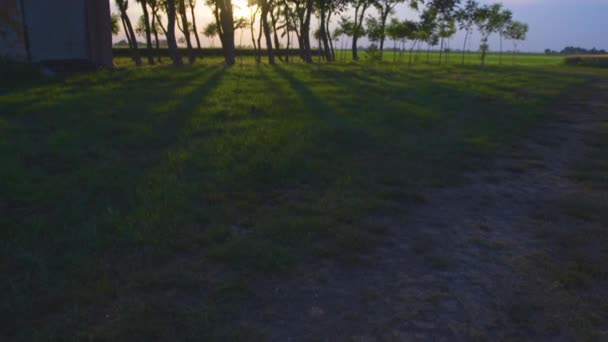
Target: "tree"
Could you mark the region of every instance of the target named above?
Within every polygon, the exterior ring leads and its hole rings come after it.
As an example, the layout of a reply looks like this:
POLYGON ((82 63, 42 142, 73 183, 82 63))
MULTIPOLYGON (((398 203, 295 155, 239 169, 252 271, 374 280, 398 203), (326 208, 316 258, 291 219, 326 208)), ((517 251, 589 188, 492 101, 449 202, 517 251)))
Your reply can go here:
POLYGON ((514 45, 513 56, 513 64, 515 64, 515 58, 517 51, 517 44, 519 41, 523 41, 527 39, 527 34, 530 27, 526 24, 521 22, 515 21, 511 21, 505 30, 505 35, 506 39, 512 40, 514 45))
POLYGON ((457 7, 461 0, 432 0, 428 5, 429 19, 434 19, 438 28, 438 35, 440 39, 440 45, 439 64, 441 64, 444 45, 445 38, 450 38, 456 31, 454 22, 457 11, 457 7))
POLYGON ((341 27, 336 27, 334 30, 333 35, 332 35, 335 40, 336 44, 342 43, 340 46, 340 61, 342 61, 342 56, 344 48, 344 41, 343 36, 345 36, 344 32, 341 27))
POLYGON ((331 31, 330 26, 332 15, 341 13, 346 10, 348 4, 348 0, 328 0, 330 5, 325 23, 325 30, 330 47, 331 50, 332 60, 335 60, 335 53, 333 41, 335 40, 331 31))
POLYGON ((377 18, 370 16, 366 19, 366 27, 365 31, 370 42, 375 43, 379 43, 382 38, 382 34, 381 24, 380 22, 377 18))
MULTIPOLYGON (((259 0, 259 5, 261 8, 260 20, 261 18, 262 31, 266 40, 268 59, 269 64, 274 65, 275 63, 275 58, 272 40, 270 25, 268 20, 268 16, 272 8, 273 2, 275 0, 259 0)), ((311 4, 311 11, 312 9, 312 0, 309 0, 311 4)))
POLYGON ((310 29, 311 17, 314 7, 314 0, 286 0, 287 2, 292 8, 289 12, 293 21, 294 31, 296 34, 298 40, 300 52, 300 57, 307 63, 312 63, 312 55, 310 39, 310 29))
POLYGON ((148 64, 153 65, 155 64, 153 54, 152 36, 150 22, 149 14, 147 4, 147 0, 136 0, 141 6, 143 15, 142 15, 138 24, 141 23, 143 27, 143 32, 146 40, 146 44, 148 52, 147 54, 148 64))
POLYGON ((475 14, 475 23, 482 36, 480 45, 481 57, 481 64, 485 66, 485 61, 489 48, 488 39, 490 35, 498 30, 500 26, 500 19, 502 4, 494 4, 489 6, 487 5, 478 8, 475 14))
POLYGON ((128 40, 132 55, 134 61, 137 66, 141 66, 142 62, 141 57, 138 50, 138 45, 135 33, 127 12, 128 6, 128 0, 115 0, 117 6, 119 10, 124 30, 128 40))
POLYGON ((512 12, 509 10, 503 10, 495 17, 496 23, 496 27, 500 37, 500 45, 499 64, 502 64, 503 44, 503 37, 506 33, 506 30, 512 20, 512 12))
POLYGON ((234 30, 235 32, 233 13, 233 9, 231 0, 212 0, 211 5, 212 5, 212 9, 216 22, 217 35, 219 36, 222 47, 225 63, 227 66, 231 66, 235 64, 235 49, 234 30))
POLYGON ((436 33, 434 33, 426 40, 427 44, 427 64, 430 64, 430 53, 431 47, 434 47, 438 45, 440 40, 440 38, 438 34, 436 33))
MULTIPOLYGON (((146 29, 145 18, 142 14, 137 22, 136 26, 135 27, 135 32, 137 35, 146 39, 146 29)), ((150 23, 150 29, 151 33, 153 33, 158 29, 154 26, 159 26, 155 23, 150 23)), ((159 44, 157 34, 155 34, 156 38, 156 43, 157 51, 159 48, 159 44)), ((148 59, 152 55, 150 51, 147 53, 149 54, 148 59)), ((157 55, 161 55, 158 52, 157 55)))
POLYGON ((429 6, 423 11, 421 15, 421 21, 419 25, 418 36, 419 39, 427 43, 427 63, 429 63, 430 57, 430 47, 437 45, 439 41, 439 37, 436 33, 437 27, 437 11, 436 7, 429 6))
POLYGON ((282 38, 286 38, 285 61, 289 64, 290 55, 289 51, 291 44, 291 32, 297 32, 297 27, 295 21, 295 16, 290 5, 287 0, 278 0, 281 6, 279 9, 279 15, 283 15, 283 21, 281 25, 283 29, 281 36, 282 38))
POLYGON ((167 42, 173 63, 175 66, 179 66, 183 64, 183 62, 178 48, 175 34, 176 14, 176 0, 166 0, 166 10, 168 19, 166 36, 167 38, 167 42))
POLYGON ((319 39, 323 44, 323 52, 327 61, 331 61, 335 60, 335 56, 330 28, 330 23, 332 14, 341 12, 347 4, 346 0, 315 0, 314 5, 315 9, 318 14, 319 22, 319 39))
POLYGON ((216 35, 217 37, 218 31, 218 27, 216 22, 212 22, 205 26, 205 27, 203 31, 203 35, 210 40, 210 46, 214 48, 214 39, 216 35))
POLYGON ((438 34, 441 39, 441 43, 439 59, 439 64, 443 63, 442 62, 442 55, 445 50, 444 47, 444 40, 447 39, 451 38, 456 32, 457 31, 455 23, 452 19, 448 21, 442 21, 439 26, 438 34))
POLYGON ((273 4, 269 12, 270 18, 270 23, 272 30, 274 41, 274 46, 276 50, 276 54, 280 61, 284 60, 280 54, 280 42, 278 33, 279 31, 279 22, 281 13, 283 13, 282 8, 283 3, 277 0, 273 2, 273 4))
POLYGON ((353 6, 355 10, 353 23, 352 34, 352 52, 353 60, 356 61, 359 59, 357 48, 357 43, 359 38, 365 35, 365 30, 363 26, 363 22, 367 9, 374 4, 376 0, 354 0, 353 6))
POLYGON ((465 31, 465 35, 463 44, 462 55, 462 65, 466 64, 465 63, 465 54, 467 50, 467 42, 469 37, 472 33, 473 28, 475 24, 475 18, 479 5, 475 0, 467 0, 465 6, 457 11, 455 15, 456 20, 459 24, 459 28, 465 31))
MULTIPOLYGON (((147 4, 150 9, 151 23, 150 22, 152 34, 154 35, 155 45, 157 50, 160 50, 160 43, 158 35, 159 27, 164 31, 164 27, 162 26, 162 22, 160 18, 158 13, 160 8, 160 0, 147 0, 147 4)), ((161 54, 157 53, 158 62, 161 62, 161 54)))
POLYGON ((192 20, 192 31, 195 37, 196 43, 197 41, 197 46, 199 50, 202 49, 200 38, 198 34, 196 20, 195 12, 196 0, 188 0, 187 4, 190 9, 192 20))
MULTIPOLYGON (((348 39, 352 37, 354 33, 354 23, 348 18, 344 16, 342 17, 341 17, 339 22, 338 27, 343 35, 346 36, 346 43, 348 43, 348 39)), ((345 52, 345 47, 343 46, 342 50, 342 54, 343 62, 345 62, 346 55, 345 52)))
POLYGON ((400 3, 408 1, 410 8, 417 10, 419 2, 423 2, 420 0, 378 0, 373 3, 373 5, 377 10, 379 14, 378 28, 377 29, 378 31, 376 35, 379 35, 379 40, 380 58, 382 58, 384 46, 384 42, 387 35, 387 21, 389 16, 394 13, 394 8, 400 3))
MULTIPOLYGON (((393 61, 396 62, 397 54, 397 41, 401 41, 402 45, 399 51, 402 55, 404 50, 407 39, 413 39, 414 38, 417 27, 416 23, 408 20, 402 21, 397 20, 396 18, 392 18, 390 22, 386 28, 386 36, 393 40, 394 44, 394 48, 395 52, 393 61)), ((411 50, 410 52, 410 67, 411 65, 411 50)), ((412 48, 413 51, 413 45, 412 48)))
POLYGON ((396 18, 392 18, 390 22, 386 27, 386 35, 389 39, 393 40, 394 46, 393 48, 394 52, 393 58, 393 62, 396 63, 397 51, 397 41, 401 38, 400 34, 402 23, 398 20, 396 18))
POLYGON ((112 15, 111 13, 111 31, 113 35, 117 35, 120 31, 119 21, 120 19, 120 14, 113 13, 112 15))
POLYGON ((409 54, 408 69, 412 67, 412 57, 413 51, 415 47, 420 36, 420 28, 419 24, 409 20, 405 20, 402 24, 402 31, 400 32, 400 36, 403 40, 407 39, 414 40, 410 48, 409 54))
POLYGON ((192 64, 195 62, 196 56, 195 56, 191 40, 190 31, 190 24, 188 20, 186 9, 186 5, 185 0, 177 0, 177 8, 179 16, 181 20, 181 27, 187 47, 189 54, 189 63, 192 64))
POLYGON ((239 47, 242 46, 242 40, 243 32, 249 25, 247 18, 243 17, 238 17, 234 22, 234 26, 235 34, 237 30, 240 31, 239 46, 239 47))

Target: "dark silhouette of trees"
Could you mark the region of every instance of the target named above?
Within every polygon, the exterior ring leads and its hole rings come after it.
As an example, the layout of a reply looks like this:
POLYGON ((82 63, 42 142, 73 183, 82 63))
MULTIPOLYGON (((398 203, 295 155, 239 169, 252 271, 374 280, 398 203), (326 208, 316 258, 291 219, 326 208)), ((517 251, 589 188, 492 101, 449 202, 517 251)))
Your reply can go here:
POLYGON ((139 53, 137 39, 131 22, 129 17, 127 13, 128 7, 128 0, 114 0, 120 12, 121 19, 123 26, 131 51, 133 60, 138 67, 142 65, 141 57, 139 53))
MULTIPOLYGON (((481 64, 485 65, 486 57, 489 50, 489 36, 498 33, 500 40, 500 62, 502 62, 502 42, 505 38, 512 41, 516 51, 518 43, 527 37, 528 25, 513 20, 513 14, 498 3, 482 6, 475 0, 249 0, 250 16, 246 18, 235 18, 232 0, 205 0, 214 16, 213 21, 205 24, 202 33, 213 44, 213 38, 217 35, 220 41, 225 64, 230 67, 236 63, 236 50, 235 33, 249 29, 257 63, 261 62, 263 45, 270 64, 275 64, 277 59, 289 63, 289 49, 292 45, 292 35, 295 34, 300 57, 306 63, 312 63, 313 48, 311 33, 319 41, 319 57, 330 63, 338 58, 333 43, 342 45, 342 59, 344 58, 345 44, 349 44, 353 61, 359 61, 359 40, 367 36, 377 50, 376 58, 383 60, 386 37, 392 40, 395 54, 392 62, 403 61, 407 42, 411 41, 408 66, 412 66, 414 50, 423 43, 427 43, 427 62, 430 62, 431 49, 438 46, 439 65, 448 62, 451 39, 458 29, 463 30, 462 61, 464 65, 467 46, 475 27, 481 35, 481 64), (419 13, 419 21, 400 20, 394 16, 396 6, 403 3, 419 13), (334 15, 341 15, 339 21, 332 26, 331 20, 334 15), (311 29, 313 15, 317 18, 318 27, 311 29)), ((175 66, 182 63, 175 30, 176 25, 184 36, 179 36, 179 41, 185 43, 190 63, 194 63, 196 57, 192 35, 198 49, 202 48, 196 18, 196 0, 134 0, 140 4, 143 12, 135 31, 146 39, 148 64, 154 64, 154 41, 156 49, 160 49, 159 30, 165 34, 171 57, 175 66)), ((121 15, 114 17, 113 32, 116 32, 119 17, 135 62, 141 64, 134 30, 127 14, 128 0, 115 0, 121 15)), ((585 49, 568 48, 567 53, 586 53, 585 49)), ((606 51, 593 49, 589 53, 603 53, 606 51)))

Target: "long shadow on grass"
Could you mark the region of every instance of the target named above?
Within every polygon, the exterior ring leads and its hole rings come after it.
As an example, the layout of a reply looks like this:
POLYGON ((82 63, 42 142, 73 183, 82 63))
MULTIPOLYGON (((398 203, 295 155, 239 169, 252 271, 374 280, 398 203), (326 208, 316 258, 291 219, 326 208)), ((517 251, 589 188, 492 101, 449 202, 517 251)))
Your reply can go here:
POLYGON ((508 97, 496 96, 496 91, 470 87, 475 79, 466 84, 451 81, 452 74, 445 71, 430 73, 438 77, 428 77, 411 83, 407 82, 399 83, 399 77, 392 77, 391 82, 383 82, 381 72, 370 75, 361 70, 338 73, 332 72, 328 78, 325 73, 302 66, 297 69, 304 75, 314 77, 310 86, 294 75, 293 71, 278 66, 274 69, 295 89, 309 108, 346 128, 344 132, 334 131, 332 136, 327 138, 327 143, 332 144, 335 136, 351 137, 352 144, 346 139, 335 140, 336 150, 341 152, 336 162, 356 160, 370 152, 385 155, 382 159, 372 156, 373 163, 344 164, 345 169, 377 182, 387 181, 399 184, 417 183, 444 185, 458 180, 463 170, 470 170, 482 158, 487 157, 501 145, 516 137, 539 121, 543 110, 536 103, 514 102, 508 97), (324 91, 313 90, 313 85, 324 91))
MULTIPOLYGON (((173 89, 183 86, 194 86, 187 95, 179 99, 177 104, 166 117, 153 121, 150 131, 164 142, 145 152, 140 147, 138 153, 131 153, 133 146, 121 136, 114 136, 113 127, 125 123, 121 117, 104 117, 98 113, 97 121, 82 117, 82 123, 76 125, 70 120, 65 121, 64 131, 68 134, 83 130, 75 136, 82 140, 68 141, 65 147, 32 147, 43 159, 45 154, 61 153, 60 149, 74 150, 74 154, 65 155, 71 166, 51 175, 44 171, 49 166, 42 164, 15 167, 23 169, 18 184, 23 184, 24 189, 14 189, 0 201, 14 204, 2 213, 2 221, 9 224, 3 228, 4 243, 0 244, 0 252, 3 257, 1 284, 13 284, 7 288, 3 287, 1 319, 4 323, 0 332, 5 336, 20 336, 25 339, 38 329, 52 329, 54 314, 72 311, 94 298, 98 300, 110 293, 94 289, 101 280, 108 277, 108 261, 120 263, 120 232, 116 230, 121 223, 122 213, 128 212, 141 200, 134 191, 134 185, 147 178, 143 175, 165 158, 168 147, 177 143, 178 135, 194 110, 221 81, 224 70, 213 69, 207 78, 198 78, 194 85, 187 83, 168 87, 173 89)), ((139 120, 150 123, 148 111, 136 108, 141 102, 129 107, 138 113, 129 117, 132 122, 139 120)), ((152 86, 143 80, 141 84, 123 84, 124 89, 130 86, 144 87, 152 86)), ((92 93, 88 98, 94 100, 92 93)))
POLYGON ((324 99, 319 96, 307 85, 283 67, 275 64, 274 69, 279 75, 285 79, 298 94, 302 98, 303 102, 310 112, 314 113, 318 116, 334 130, 329 138, 330 141, 335 140, 339 145, 347 146, 352 149, 371 143, 369 140, 371 137, 365 133, 366 132, 355 125, 346 118, 336 115, 336 111, 324 99))
POLYGON ((5 106, 0 115, 23 114, 35 111, 48 111, 59 105, 65 105, 83 103, 93 100, 105 94, 112 93, 119 94, 132 91, 143 92, 161 87, 168 88, 186 84, 199 75, 199 69, 180 69, 162 67, 147 69, 106 71, 91 73, 59 76, 51 79, 37 79, 23 84, 12 82, 16 85, 10 87, 10 91, 6 91, 0 94, 0 105, 5 106))

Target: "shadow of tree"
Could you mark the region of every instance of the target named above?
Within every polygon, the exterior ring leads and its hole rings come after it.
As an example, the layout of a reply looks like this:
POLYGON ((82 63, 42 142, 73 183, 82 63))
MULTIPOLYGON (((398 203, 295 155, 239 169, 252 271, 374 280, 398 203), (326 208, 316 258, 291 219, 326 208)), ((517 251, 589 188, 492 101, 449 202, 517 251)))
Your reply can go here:
POLYGON ((141 189, 145 189, 156 169, 163 167, 171 150, 180 145, 180 136, 184 127, 198 107, 219 84, 225 73, 225 69, 208 68, 201 69, 160 86, 163 90, 159 92, 156 84, 148 82, 145 77, 135 81, 119 80, 121 87, 72 99, 48 110, 46 117, 37 111, 14 118, 9 116, 8 121, 12 127, 10 145, 0 145, 0 151, 7 152, 0 161, 3 168, 0 174, 10 172, 0 183, 0 188, 5 189, 3 181, 11 181, 10 192, 0 191, 0 202, 10 204, 2 208, 3 243, 0 247, 0 252, 3 256, 1 283, 15 285, 3 293, 2 318, 9 328, 8 335, 25 330, 34 320, 68 310, 81 304, 79 299, 54 307, 51 303, 65 300, 70 293, 84 293, 104 275, 99 273, 104 267, 109 251, 118 247, 129 232, 125 232, 122 219, 148 199, 140 197, 141 189), (183 89, 172 111, 152 116, 142 103, 152 105, 173 100, 178 89, 183 89), (37 141, 27 141, 25 137, 32 137, 32 132, 25 130, 37 129, 37 141), (123 106, 115 104, 128 96, 123 106), (106 106, 106 101, 113 101, 112 106, 106 106), (27 288, 27 298, 21 292, 27 288), (155 98, 150 94, 161 94, 155 98), (74 278, 81 279, 76 284, 74 278))

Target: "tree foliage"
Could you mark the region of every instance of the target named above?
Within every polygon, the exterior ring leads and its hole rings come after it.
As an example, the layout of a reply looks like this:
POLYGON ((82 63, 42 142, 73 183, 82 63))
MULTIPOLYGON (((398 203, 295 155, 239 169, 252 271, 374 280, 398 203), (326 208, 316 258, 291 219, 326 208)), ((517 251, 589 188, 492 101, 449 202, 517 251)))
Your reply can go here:
POLYGON ((280 60, 289 62, 288 48, 296 44, 302 61, 312 62, 313 39, 318 41, 320 54, 329 62, 336 59, 334 44, 341 44, 344 51, 346 42, 350 41, 353 60, 358 60, 359 43, 364 36, 377 47, 378 55, 382 58, 386 38, 393 42, 393 49, 400 52, 400 59, 407 43, 410 42, 410 65, 414 48, 426 42, 428 55, 431 49, 438 46, 440 64, 444 54, 450 51, 450 42, 458 30, 463 31, 462 58, 464 64, 467 45, 476 28, 480 35, 481 64, 485 64, 486 55, 490 48, 489 37, 495 34, 500 35, 500 50, 502 54, 502 39, 513 41, 516 49, 517 43, 526 39, 528 28, 526 24, 513 20, 513 13, 498 3, 482 5, 474 0, 248 0, 249 18, 235 18, 232 0, 205 0, 213 15, 213 20, 202 24, 203 30, 197 33, 195 12, 196 0, 134 0, 142 6, 143 16, 139 18, 134 28, 129 28, 130 22, 127 14, 128 0, 115 0, 121 13, 112 16, 112 32, 117 35, 121 21, 131 48, 137 52, 135 34, 146 38, 148 49, 152 48, 152 37, 159 48, 158 32, 164 33, 173 55, 175 64, 180 64, 176 57, 177 47, 174 27, 181 31, 180 40, 186 44, 190 51, 190 60, 194 62, 193 44, 189 35, 193 34, 200 49, 199 33, 207 37, 212 46, 215 37, 219 37, 227 65, 233 65, 235 60, 235 31, 250 31, 252 43, 257 55, 257 62, 261 61, 262 38, 264 38, 269 63, 274 63, 276 57, 280 60), (418 20, 401 20, 395 16, 395 10, 401 3, 418 13, 418 20))

